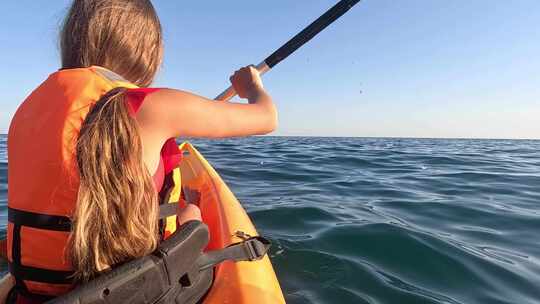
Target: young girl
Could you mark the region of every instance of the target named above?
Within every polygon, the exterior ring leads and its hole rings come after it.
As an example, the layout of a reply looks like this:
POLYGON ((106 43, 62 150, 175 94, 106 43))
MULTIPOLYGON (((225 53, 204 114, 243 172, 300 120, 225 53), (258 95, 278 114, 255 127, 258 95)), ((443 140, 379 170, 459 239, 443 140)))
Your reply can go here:
MULTIPOLYGON (((13 118, 8 137, 9 169, 9 203, 8 246, 9 268, 15 282, 11 298, 18 303, 39 303, 70 290, 75 283, 84 282, 116 264, 151 253, 166 235, 158 223, 158 193, 162 190, 164 178, 180 161, 180 153, 174 141, 175 136, 217 138, 270 133, 277 127, 277 113, 271 98, 264 89, 257 71, 252 67, 245 67, 231 75, 231 81, 239 96, 248 100, 248 104, 217 102, 181 90, 149 88, 161 63, 163 50, 161 25, 149 0, 75 0, 66 18, 60 37, 62 68, 48 77, 21 105, 13 118)), ((178 213, 177 224, 202 219, 197 206, 189 205, 178 213)))

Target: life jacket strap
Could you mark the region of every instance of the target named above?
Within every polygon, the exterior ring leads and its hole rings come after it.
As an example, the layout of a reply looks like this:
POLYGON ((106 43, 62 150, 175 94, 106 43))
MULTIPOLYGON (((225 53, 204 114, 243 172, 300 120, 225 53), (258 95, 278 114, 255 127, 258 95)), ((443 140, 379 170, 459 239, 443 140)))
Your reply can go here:
POLYGON ((8 221, 12 223, 17 225, 35 228, 40 229, 57 231, 70 232, 71 230, 71 219, 65 216, 49 215, 20 210, 8 207, 8 221))
POLYGON ((12 262, 8 262, 8 268, 11 274, 19 280, 24 280, 44 283, 53 284, 71 284, 74 273, 73 271, 60 271, 41 268, 22 265, 20 263, 12 262))
POLYGON ((264 237, 257 236, 248 238, 242 241, 231 245, 223 249, 219 250, 210 251, 200 256, 197 261, 200 271, 214 266, 226 260, 236 261, 253 261, 262 259, 267 253, 272 243, 264 237))
POLYGON ((71 277, 74 273, 70 271, 60 271, 28 266, 22 264, 21 249, 21 229, 23 226, 54 231, 69 232, 71 228, 71 220, 67 217, 63 216, 49 215, 20 210, 8 207, 8 221, 13 224, 12 245, 11 249, 12 255, 12 261, 8 261, 8 268, 10 272, 15 278, 15 289, 18 294, 43 302, 52 297, 44 295, 35 294, 28 291, 25 281, 31 281, 52 284, 69 284, 72 282, 71 277))

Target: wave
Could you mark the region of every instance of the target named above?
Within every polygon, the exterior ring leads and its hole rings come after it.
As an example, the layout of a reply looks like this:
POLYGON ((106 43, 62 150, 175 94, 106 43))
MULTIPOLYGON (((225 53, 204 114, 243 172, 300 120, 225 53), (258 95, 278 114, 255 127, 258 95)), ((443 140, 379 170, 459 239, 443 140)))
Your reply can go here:
MULTIPOLYGON (((288 303, 540 303, 540 243, 538 239, 540 218, 540 141, 399 139, 355 138, 253 137, 221 140, 192 140, 222 176, 245 207, 261 234, 268 236, 274 242, 270 255, 288 303)), ((0 218, 5 217, 7 198, 7 157, 5 137, 0 136, 0 218)))

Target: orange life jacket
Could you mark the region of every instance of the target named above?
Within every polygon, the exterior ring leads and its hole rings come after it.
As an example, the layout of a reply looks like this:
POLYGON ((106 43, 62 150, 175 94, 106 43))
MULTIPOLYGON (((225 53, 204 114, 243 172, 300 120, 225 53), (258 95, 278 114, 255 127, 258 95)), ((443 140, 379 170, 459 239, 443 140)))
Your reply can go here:
MULTIPOLYGON (((22 104, 17 111, 10 126, 8 138, 8 180, 9 184, 8 199, 8 233, 7 240, 9 269, 16 279, 16 287, 21 294, 52 296, 63 294, 72 288, 71 278, 72 268, 66 257, 66 246, 71 227, 71 217, 75 206, 79 184, 79 180, 74 152, 81 125, 93 104, 108 91, 116 87, 137 88, 112 72, 100 67, 63 70, 51 74, 22 104)), ((169 236, 176 228, 176 217, 172 216, 163 221, 162 233, 169 236)), ((175 172, 175 180, 179 183, 179 172, 175 172)))

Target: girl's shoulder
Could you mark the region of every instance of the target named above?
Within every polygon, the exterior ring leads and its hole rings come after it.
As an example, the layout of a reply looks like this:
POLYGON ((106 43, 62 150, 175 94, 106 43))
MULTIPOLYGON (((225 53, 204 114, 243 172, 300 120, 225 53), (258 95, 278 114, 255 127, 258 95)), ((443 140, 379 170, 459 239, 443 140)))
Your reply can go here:
POLYGON ((147 96, 148 95, 157 91, 161 89, 158 88, 134 88, 126 90, 126 102, 128 106, 128 109, 131 115, 135 115, 138 112, 144 101, 147 96))

